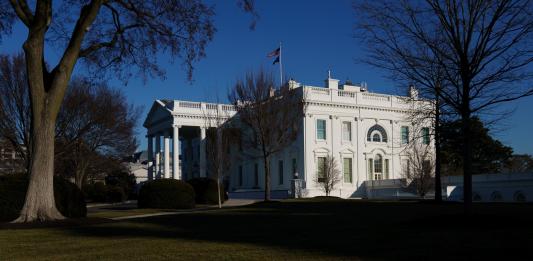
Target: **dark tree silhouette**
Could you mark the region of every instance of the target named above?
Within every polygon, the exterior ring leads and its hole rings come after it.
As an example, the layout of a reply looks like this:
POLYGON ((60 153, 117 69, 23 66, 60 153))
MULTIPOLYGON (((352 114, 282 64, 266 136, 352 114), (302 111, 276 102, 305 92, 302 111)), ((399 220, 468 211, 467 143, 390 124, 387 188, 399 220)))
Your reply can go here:
MULTIPOLYGON (((470 213, 472 200, 472 161, 474 156, 472 152, 471 118, 502 103, 533 95, 533 88, 528 81, 533 75, 530 65, 533 60, 533 19, 531 15, 533 7, 529 0, 480 1, 452 1, 438 0, 416 1, 391 1, 377 0, 354 4, 358 17, 358 27, 361 38, 369 47, 372 54, 383 62, 387 61, 386 57, 399 58, 402 63, 409 66, 405 70, 416 79, 428 76, 418 71, 422 66, 436 64, 443 83, 436 94, 446 105, 453 109, 462 120, 461 133, 463 150, 462 155, 463 160, 465 213, 470 213)), ((429 81, 436 80, 430 77, 429 81)))
POLYGON ((265 201, 270 200, 271 176, 270 167, 271 157, 276 153, 290 145, 296 138, 300 131, 303 117, 305 103, 304 99, 305 95, 296 89, 292 90, 285 86, 276 90, 274 80, 272 75, 261 70, 256 73, 249 72, 242 80, 238 80, 234 87, 230 92, 229 96, 229 100, 234 104, 237 111, 237 116, 242 126, 241 136, 243 144, 251 151, 250 155, 261 158, 264 164, 265 186, 265 201))
POLYGON ((314 181, 324 192, 328 197, 331 193, 341 181, 341 172, 339 169, 338 162, 335 157, 331 156, 332 155, 327 155, 324 160, 321 164, 317 166, 317 172, 314 177, 314 181))
POLYGON ((12 56, 0 55, 0 135, 1 139, 8 141, 10 145, 23 160, 25 169, 28 170, 30 161, 31 142, 30 139, 30 129, 31 125, 30 120, 30 106, 29 95, 27 85, 24 57, 22 54, 12 56))
POLYGON ((238 142, 238 129, 233 126, 233 122, 231 121, 228 113, 217 106, 217 109, 210 109, 206 108, 204 112, 205 124, 208 128, 206 134, 206 157, 208 161, 208 169, 211 177, 217 181, 218 201, 219 208, 222 208, 222 200, 220 192, 221 184, 227 174, 227 170, 230 168, 232 161, 231 153, 226 153, 237 140, 238 142))
MULTIPOLYGON (((51 220, 63 218, 55 206, 53 191, 55 121, 74 68, 79 59, 95 73, 112 75, 126 80, 135 73, 141 77, 156 76, 164 76, 164 70, 157 65, 157 54, 165 53, 168 57, 182 61, 189 79, 192 77, 193 64, 205 55, 205 46, 212 40, 215 30, 213 23, 213 9, 199 0, 176 1, 112 0, 93 0, 87 1, 69 0, 53 5, 51 0, 38 0, 29 2, 25 0, 9 0, 10 7, 6 7, 6 0, 1 0, 0 5, 0 34, 9 33, 15 17, 28 29, 26 39, 23 45, 31 104, 32 119, 31 123, 32 157, 30 168, 30 179, 24 206, 19 217, 15 222, 29 222, 37 220, 51 220), (52 43, 55 50, 60 53, 58 63, 50 66, 46 65, 45 42, 52 43)), ((239 0, 244 11, 253 12, 253 0, 239 0)))
POLYGON ((129 104, 123 92, 118 89, 113 89, 102 83, 95 84, 83 79, 76 79, 71 82, 58 116, 56 127, 56 142, 57 148, 56 161, 64 165, 69 165, 74 177, 75 184, 81 189, 86 179, 87 170, 95 167, 90 166, 95 163, 95 157, 113 158, 117 159, 124 158, 133 154, 137 146, 134 129, 141 112, 140 108, 129 104))
MULTIPOLYGON (((501 173, 505 168, 509 167, 510 162, 513 152, 512 148, 504 145, 499 141, 495 139, 490 135, 489 130, 478 117, 473 117, 471 120, 472 153, 474 156, 472 160, 472 164, 473 174, 501 173)), ((462 121, 460 120, 451 121, 443 124, 442 140, 443 144, 443 167, 448 175, 462 175, 463 167, 462 151, 463 149, 461 135, 462 121)))
POLYGON ((531 155, 525 154, 515 154, 510 157, 508 167, 505 171, 507 172, 514 173, 520 173, 533 172, 533 158, 531 155))

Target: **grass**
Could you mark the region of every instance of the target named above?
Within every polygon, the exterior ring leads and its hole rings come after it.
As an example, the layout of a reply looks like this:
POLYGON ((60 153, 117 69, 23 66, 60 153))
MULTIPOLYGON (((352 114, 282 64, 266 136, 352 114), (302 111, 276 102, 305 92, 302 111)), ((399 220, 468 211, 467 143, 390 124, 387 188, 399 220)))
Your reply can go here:
POLYGON ((95 212, 89 212, 86 217, 93 218, 112 218, 123 217, 141 215, 146 214, 150 214, 162 212, 169 212, 173 210, 151 209, 108 209, 110 210, 106 210, 95 212))
POLYGON ((114 260, 118 259, 141 260, 187 259, 192 260, 225 260, 344 259, 380 260, 385 259, 427 260, 490 259, 515 259, 530 260, 533 256, 529 249, 533 242, 533 204, 474 204, 474 215, 466 219, 462 214, 462 206, 458 204, 439 205, 421 202, 386 202, 331 199, 306 199, 277 202, 261 203, 243 207, 185 214, 150 217, 117 222, 92 222, 84 226, 83 222, 60 226, 34 228, 14 228, 5 225, 0 231, 0 260, 33 260, 37 259, 56 260, 114 260))

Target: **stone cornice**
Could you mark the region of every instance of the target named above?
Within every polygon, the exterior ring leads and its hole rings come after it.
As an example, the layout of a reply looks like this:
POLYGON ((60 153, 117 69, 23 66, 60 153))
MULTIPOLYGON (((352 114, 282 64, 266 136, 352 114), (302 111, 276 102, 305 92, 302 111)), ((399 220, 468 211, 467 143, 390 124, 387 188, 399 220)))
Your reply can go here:
POLYGON ((360 109, 376 111, 385 111, 390 112, 405 113, 409 112, 409 110, 397 108, 374 107, 373 106, 353 105, 334 103, 329 103, 313 101, 307 101, 306 104, 309 105, 313 105, 317 106, 335 108, 356 109, 360 109))

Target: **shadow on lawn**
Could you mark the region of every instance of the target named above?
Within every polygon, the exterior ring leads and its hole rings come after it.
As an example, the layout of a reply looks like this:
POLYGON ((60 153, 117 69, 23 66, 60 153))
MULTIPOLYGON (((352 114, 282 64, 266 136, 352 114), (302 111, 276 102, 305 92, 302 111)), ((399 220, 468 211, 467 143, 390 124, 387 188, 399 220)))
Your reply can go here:
POLYGON ((255 204, 234 209, 188 214, 150 217, 109 224, 68 228, 67 231, 82 236, 109 237, 137 237, 179 239, 221 242, 254 244, 260 246, 270 246, 315 252, 333 257, 346 257, 355 256, 364 258, 391 259, 449 259, 480 258, 493 259, 501 255, 507 259, 514 255, 521 255, 520 248, 524 252, 533 242, 533 226, 530 219, 533 213, 533 205, 495 204, 475 205, 475 214, 467 219, 462 216, 462 206, 455 204, 440 205, 411 202, 371 202, 344 200, 321 202, 302 200, 255 204))

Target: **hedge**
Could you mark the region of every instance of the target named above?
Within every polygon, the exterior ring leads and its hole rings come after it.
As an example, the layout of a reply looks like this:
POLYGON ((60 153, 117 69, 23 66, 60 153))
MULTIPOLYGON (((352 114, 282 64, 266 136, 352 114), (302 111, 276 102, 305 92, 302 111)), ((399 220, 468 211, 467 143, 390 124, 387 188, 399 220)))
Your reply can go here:
POLYGON ((171 179, 156 179, 158 180, 148 181, 143 184, 140 190, 138 198, 138 207, 143 208, 175 209, 189 209, 195 207, 195 193, 193 187, 184 181, 171 179))
POLYGON ((85 194, 87 199, 93 202, 106 202, 107 198, 108 191, 108 187, 102 182, 97 182, 93 184, 87 184, 83 186, 83 190, 85 194))
POLYGON ((110 186, 107 191, 107 193, 106 198, 107 202, 113 202, 111 203, 120 202, 124 202, 127 198, 126 194, 123 188, 119 186, 110 186))
MULTIPOLYGON (((28 176, 24 174, 10 174, 6 175, 0 176, 0 222, 4 222, 11 221, 18 217, 24 204, 27 189, 29 182, 28 176)), ((54 195, 57 209, 60 211, 63 216, 72 218, 85 217, 87 212, 86 205, 83 193, 78 188, 76 185, 60 177, 54 176, 54 195)))
MULTIPOLYGON (((217 180, 210 178, 194 178, 187 181, 194 189, 196 197, 195 198, 195 202, 198 204, 218 204, 219 199, 217 193, 218 189, 217 188, 217 180)), ((221 202, 225 202, 225 193, 222 184, 220 186, 220 196, 221 202)))
POLYGON ((107 185, 102 182, 97 182, 93 184, 88 184, 83 187, 83 190, 86 196, 86 198, 92 202, 111 202, 109 203, 123 202, 128 199, 128 195, 123 187, 118 185, 107 185))

